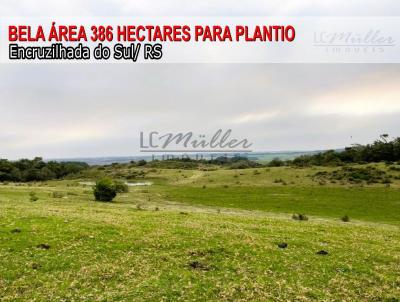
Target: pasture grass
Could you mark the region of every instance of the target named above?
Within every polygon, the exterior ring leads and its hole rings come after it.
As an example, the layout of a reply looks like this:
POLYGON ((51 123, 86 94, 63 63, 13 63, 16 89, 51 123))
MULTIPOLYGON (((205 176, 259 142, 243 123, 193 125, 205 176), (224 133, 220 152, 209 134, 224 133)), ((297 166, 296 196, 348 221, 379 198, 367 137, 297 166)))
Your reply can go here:
MULTIPOLYGON (((400 243, 399 220, 400 195, 396 181, 389 187, 374 184, 363 187, 333 183, 322 186, 313 181, 311 175, 321 168, 299 169, 271 168, 256 174, 252 168, 241 171, 155 170, 146 172, 146 180, 155 183, 149 187, 131 187, 129 193, 119 194, 114 203, 94 202, 90 186, 80 185, 78 179, 26 184, 0 184, 0 301, 345 301, 400 301, 400 243), (292 214, 306 214, 309 221, 292 220, 292 214), (350 222, 340 221, 344 215, 349 215, 350 222), (274 182, 276 178, 283 179, 287 184, 274 182), (31 191, 38 199, 32 202, 31 191)), ((124 171, 117 171, 123 178, 124 171)))

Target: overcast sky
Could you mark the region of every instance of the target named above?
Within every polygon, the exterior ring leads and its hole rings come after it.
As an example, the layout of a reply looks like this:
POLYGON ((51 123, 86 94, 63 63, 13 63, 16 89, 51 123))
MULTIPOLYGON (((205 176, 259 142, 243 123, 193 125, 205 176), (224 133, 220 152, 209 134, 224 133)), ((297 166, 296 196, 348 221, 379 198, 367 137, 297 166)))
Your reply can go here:
MULTIPOLYGON (((161 132, 192 131, 199 133, 211 133, 219 129, 233 129, 235 136, 247 138, 253 142, 255 150, 303 150, 337 148, 351 144, 369 142, 384 133, 400 137, 400 66, 393 64, 380 65, 330 64, 214 64, 106 65, 42 64, 32 65, 2 64, 0 68, 0 157, 13 159, 24 157, 42 156, 46 158, 135 155, 139 153, 139 132, 156 130, 161 132)), ((193 15, 293 15, 378 16, 400 15, 399 0, 321 1, 308 0, 278 1, 166 1, 129 1, 125 0, 103 1, 96 0, 84 1, 20 1, 0 0, 0 16, 45 16, 78 15, 84 16, 193 15)))

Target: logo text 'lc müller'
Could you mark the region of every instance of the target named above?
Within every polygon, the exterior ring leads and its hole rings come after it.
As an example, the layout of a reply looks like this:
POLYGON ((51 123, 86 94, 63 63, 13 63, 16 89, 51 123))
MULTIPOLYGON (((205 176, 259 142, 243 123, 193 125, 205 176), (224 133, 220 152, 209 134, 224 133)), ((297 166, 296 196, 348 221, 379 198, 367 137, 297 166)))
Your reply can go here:
POLYGON ((250 148, 253 144, 247 139, 237 139, 232 136, 232 132, 231 128, 226 131, 219 129, 212 136, 207 136, 203 134, 197 135, 190 131, 185 133, 166 133, 164 134, 157 131, 152 131, 147 134, 140 132, 140 151, 143 152, 253 152, 250 148))

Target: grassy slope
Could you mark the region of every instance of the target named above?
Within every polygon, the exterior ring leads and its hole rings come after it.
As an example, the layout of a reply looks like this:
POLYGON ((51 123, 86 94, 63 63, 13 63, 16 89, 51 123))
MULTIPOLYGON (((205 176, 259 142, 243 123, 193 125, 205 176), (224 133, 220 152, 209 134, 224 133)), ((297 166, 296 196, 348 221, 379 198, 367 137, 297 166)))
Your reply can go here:
POLYGON ((167 187, 162 190, 167 198, 176 201, 194 204, 201 204, 210 206, 242 208, 248 210, 261 210, 265 211, 291 214, 298 213, 303 213, 307 215, 312 215, 330 217, 338 219, 346 214, 352 218, 357 219, 395 224, 400 224, 400 191, 396 189, 372 188, 340 188, 318 187, 314 188, 294 187, 250 187, 252 186, 226 188, 222 187, 208 187, 204 189, 200 187, 176 186, 167 187))
POLYGON ((365 186, 331 183, 320 185, 312 179, 312 175, 322 170, 331 170, 335 168, 324 168, 296 169, 285 167, 281 168, 234 170, 221 170, 208 172, 196 171, 173 171, 161 172, 161 176, 167 172, 169 181, 167 186, 157 186, 153 188, 167 199, 190 204, 224 207, 231 207, 249 210, 260 210, 272 212, 293 214, 298 213, 335 218, 338 219, 346 214, 355 219, 400 224, 400 181, 396 179, 389 189, 381 184, 365 186), (284 180, 285 184, 279 183, 275 180, 284 180))
POLYGON ((272 169, 256 175, 251 170, 206 172, 165 170, 149 173, 157 185, 149 188, 132 188, 130 194, 121 194, 113 204, 94 203, 88 187, 76 186, 76 181, 58 182, 28 186, 0 186, 0 301, 73 301, 155 301, 198 300, 203 301, 264 300, 395 301, 400 295, 400 234, 398 225, 388 225, 399 217, 398 192, 396 182, 391 189, 380 187, 350 189, 333 184, 328 186, 317 186, 306 176, 312 172, 305 170, 272 169), (334 218, 314 218, 306 222, 293 221, 286 215, 223 209, 218 215, 216 208, 170 204, 165 198, 184 201, 193 204, 205 204, 246 208, 241 201, 248 200, 248 208, 293 213, 295 206, 301 204, 306 214, 334 218), (355 212, 349 216, 374 222, 353 221, 349 223, 341 222, 336 218, 350 202, 355 212), (273 183, 276 176, 296 183, 285 186, 273 183), (36 191, 40 201, 29 202, 29 191, 36 191), (51 198, 53 191, 64 192, 65 198, 51 198), (40 243, 50 244, 50 250, 36 248, 40 243), (276 247, 279 242, 288 242, 287 250, 276 247), (322 249, 330 252, 326 257, 315 253, 322 249), (21 228, 21 233, 11 233, 14 228, 21 228), (296 173, 302 173, 303 177, 296 177, 296 173), (245 174, 234 178, 235 173, 245 174), (138 204, 145 210, 138 210, 138 204))

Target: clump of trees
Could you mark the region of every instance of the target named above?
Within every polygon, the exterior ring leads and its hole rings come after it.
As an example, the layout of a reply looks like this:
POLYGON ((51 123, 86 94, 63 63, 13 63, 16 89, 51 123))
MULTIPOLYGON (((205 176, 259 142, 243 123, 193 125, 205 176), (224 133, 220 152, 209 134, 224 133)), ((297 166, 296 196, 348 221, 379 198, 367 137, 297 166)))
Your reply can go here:
POLYGON ((45 162, 41 157, 37 157, 32 160, 27 159, 23 159, 16 161, 10 161, 6 159, 0 159, 0 181, 24 182, 37 181, 43 181, 55 179, 60 179, 70 175, 78 173, 88 168, 88 164, 80 162, 59 162, 53 161, 45 162))
POLYGON ((231 157, 225 156, 221 156, 211 159, 194 159, 187 157, 179 158, 175 158, 159 161, 160 160, 155 160, 147 163, 147 167, 161 168, 166 169, 198 169, 204 166, 219 166, 230 169, 240 169, 253 168, 262 166, 262 165, 243 156, 235 156, 231 157))
POLYGON ((311 155, 304 155, 284 162, 277 160, 270 162, 268 166, 275 166, 290 165, 302 167, 309 166, 335 166, 344 165, 348 163, 358 163, 389 162, 396 162, 400 161, 400 137, 390 139, 387 134, 383 134, 375 141, 371 144, 362 145, 358 144, 348 147, 343 150, 331 150, 311 155))
POLYGON ((242 156, 238 156, 230 157, 223 156, 212 160, 209 160, 208 163, 219 165, 227 167, 231 169, 239 169, 254 168, 259 167, 262 165, 254 161, 250 160, 246 157, 242 156))
POLYGON ((269 167, 278 167, 286 165, 286 162, 278 158, 274 158, 274 159, 270 161, 267 165, 269 167))
MULTIPOLYGON (((127 165, 132 168, 136 167, 140 167, 164 169, 178 169, 187 170, 202 169, 205 167, 216 167, 217 166, 229 169, 241 169, 261 167, 263 165, 246 157, 247 156, 236 155, 234 156, 220 156, 210 159, 196 159, 188 157, 173 157, 163 160, 156 159, 151 161, 142 160, 136 161, 132 161, 127 165)), ((124 168, 127 164, 112 163, 114 164, 102 166, 97 168, 99 170, 107 170, 112 171, 112 169, 124 168)), ((134 171, 132 176, 127 176, 132 179, 145 177, 139 174, 144 172, 142 171, 134 171)))

